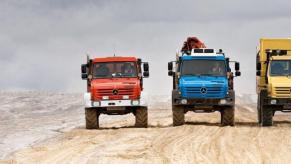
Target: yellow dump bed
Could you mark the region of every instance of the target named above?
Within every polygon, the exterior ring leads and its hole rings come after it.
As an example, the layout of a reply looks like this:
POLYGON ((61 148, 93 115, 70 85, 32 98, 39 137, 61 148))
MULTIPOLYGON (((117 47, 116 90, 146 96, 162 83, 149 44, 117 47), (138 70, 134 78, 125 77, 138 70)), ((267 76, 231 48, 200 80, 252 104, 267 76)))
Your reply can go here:
POLYGON ((278 38, 274 39, 263 38, 261 39, 260 40, 259 52, 260 60, 261 62, 266 61, 266 50, 278 50, 276 49, 283 50, 289 50, 288 52, 288 56, 291 56, 291 38, 287 38, 281 39, 278 38))

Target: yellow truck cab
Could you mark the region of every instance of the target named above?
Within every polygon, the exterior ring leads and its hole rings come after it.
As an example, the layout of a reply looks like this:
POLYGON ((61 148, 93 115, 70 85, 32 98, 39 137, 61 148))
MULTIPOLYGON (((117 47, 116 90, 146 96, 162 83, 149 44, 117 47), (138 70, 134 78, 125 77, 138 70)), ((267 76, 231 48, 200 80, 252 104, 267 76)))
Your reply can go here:
POLYGON ((266 38, 260 40, 260 44, 258 48, 257 57, 257 69, 257 85, 258 103, 257 107, 258 113, 258 121, 261 126, 273 126, 273 117, 276 111, 291 112, 291 39, 264 39, 266 38))

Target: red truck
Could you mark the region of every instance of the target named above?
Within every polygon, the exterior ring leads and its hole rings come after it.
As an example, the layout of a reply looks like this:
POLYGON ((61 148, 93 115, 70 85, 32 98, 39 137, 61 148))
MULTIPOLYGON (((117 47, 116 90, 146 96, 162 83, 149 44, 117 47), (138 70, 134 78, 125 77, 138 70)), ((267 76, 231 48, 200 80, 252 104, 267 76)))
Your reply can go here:
POLYGON ((99 118, 100 114, 115 115, 121 115, 131 113, 135 114, 135 127, 147 127, 148 121, 148 116, 147 107, 141 100, 141 95, 143 88, 143 78, 149 77, 149 66, 147 62, 142 62, 142 60, 135 57, 112 57, 103 57, 91 59, 87 56, 87 63, 81 65, 81 76, 83 80, 87 80, 87 91, 84 95, 85 103, 85 107, 86 129, 99 129, 99 118))

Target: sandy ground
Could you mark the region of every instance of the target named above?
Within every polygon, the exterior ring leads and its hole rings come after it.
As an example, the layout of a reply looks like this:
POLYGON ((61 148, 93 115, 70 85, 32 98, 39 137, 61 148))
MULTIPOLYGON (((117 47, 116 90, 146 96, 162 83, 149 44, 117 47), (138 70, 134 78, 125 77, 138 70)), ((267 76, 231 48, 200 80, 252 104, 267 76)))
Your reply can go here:
POLYGON ((14 151, 24 147, 31 146, 53 136, 57 135, 63 131, 72 129, 78 124, 83 124, 83 120, 79 115, 83 115, 82 104, 82 95, 80 94, 57 93, 45 92, 0 92, 0 159, 4 158, 9 154, 14 151))
MULTIPOLYGON (((35 134, 35 130, 31 130, 32 134, 27 136, 32 136, 36 135, 39 140, 38 142, 33 142, 22 148, 18 147, 16 151, 6 156, 2 162, 7 163, 99 163, 289 163, 291 160, 291 142, 290 138, 291 134, 291 115, 275 115, 275 125, 272 127, 262 128, 257 125, 256 121, 255 104, 246 101, 250 96, 238 99, 236 111, 236 127, 220 127, 219 124, 220 117, 219 113, 204 114, 191 112, 186 114, 186 125, 178 127, 172 127, 172 122, 171 111, 166 103, 151 106, 149 110, 149 121, 150 127, 146 129, 133 128, 134 119, 133 115, 117 116, 101 116, 101 130, 88 130, 84 129, 83 113, 80 106, 76 105, 70 109, 74 114, 67 114, 68 120, 60 120, 59 124, 64 121, 67 125, 62 128, 58 127, 57 134, 51 135, 43 135, 47 139, 40 140, 39 134, 35 134), (75 125, 80 124, 73 129, 69 128, 73 123, 75 119, 75 125)), ((67 99, 67 103, 75 103, 80 105, 78 101, 74 101, 79 95, 58 95, 67 99)), ((56 115, 41 118, 43 121, 58 119, 56 115)), ((48 121, 47 124, 41 125, 47 133, 51 130, 45 128, 51 122, 48 121)), ((12 137, 13 136, 12 127, 6 129, 12 137)), ((30 126, 31 122, 25 122, 22 126, 30 126)), ((52 125, 59 122, 51 121, 52 125)), ((21 132, 20 130, 13 134, 17 134, 21 132)), ((66 118, 66 113, 61 116, 66 118)))

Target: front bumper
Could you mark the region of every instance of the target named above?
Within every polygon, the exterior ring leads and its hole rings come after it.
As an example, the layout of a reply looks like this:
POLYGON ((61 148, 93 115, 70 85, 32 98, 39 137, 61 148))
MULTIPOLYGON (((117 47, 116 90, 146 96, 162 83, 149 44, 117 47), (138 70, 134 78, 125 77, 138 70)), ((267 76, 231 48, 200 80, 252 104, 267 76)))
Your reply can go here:
POLYGON ((210 98, 212 99, 206 98, 187 98, 181 97, 181 96, 178 91, 173 91, 172 94, 172 104, 175 105, 195 106, 233 106, 235 105, 234 94, 233 96, 229 95, 227 95, 227 97, 220 99, 222 98, 210 98))
POLYGON ((138 100, 102 100, 100 101, 92 101, 91 104, 92 107, 117 107, 132 106, 140 106, 140 101, 138 100))
POLYGON ((131 100, 127 99, 119 100, 106 100, 92 101, 91 98, 91 94, 89 93, 85 93, 84 96, 85 106, 86 108, 97 107, 119 107, 138 106, 142 106, 140 100, 131 100))
POLYGON ((290 106, 291 106, 291 98, 276 98, 268 97, 263 100, 264 105, 272 105, 277 106, 275 105, 282 106, 282 105, 285 106, 283 105, 290 106))
POLYGON ((175 102, 174 100, 173 105, 186 105, 203 106, 233 106, 234 104, 234 103, 231 99, 227 98, 223 99, 188 99, 183 98, 179 99, 175 99, 175 102))

